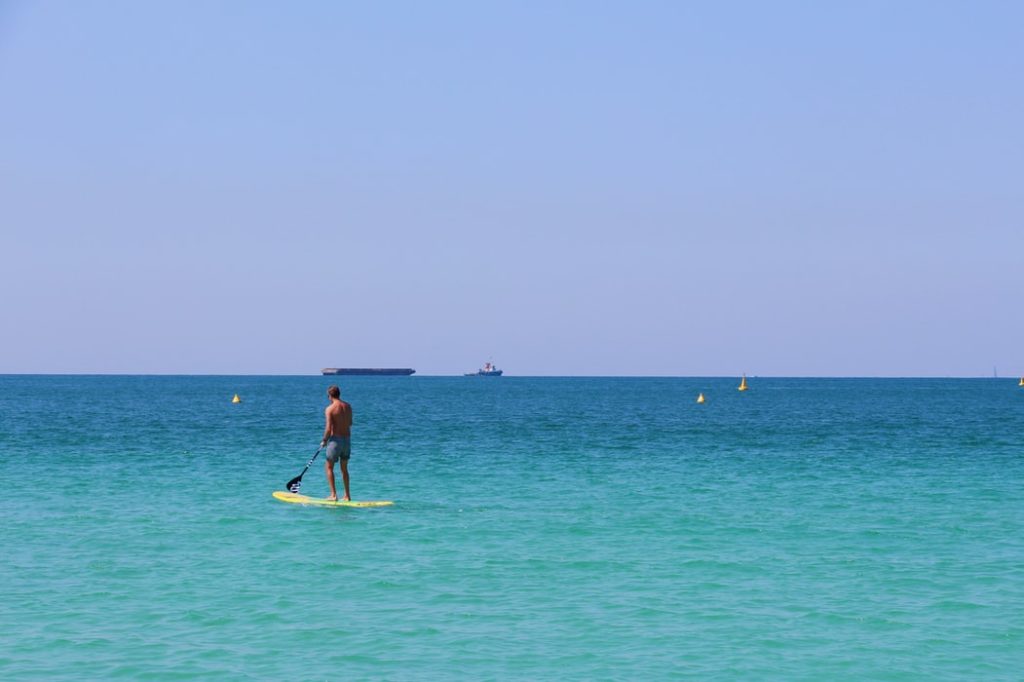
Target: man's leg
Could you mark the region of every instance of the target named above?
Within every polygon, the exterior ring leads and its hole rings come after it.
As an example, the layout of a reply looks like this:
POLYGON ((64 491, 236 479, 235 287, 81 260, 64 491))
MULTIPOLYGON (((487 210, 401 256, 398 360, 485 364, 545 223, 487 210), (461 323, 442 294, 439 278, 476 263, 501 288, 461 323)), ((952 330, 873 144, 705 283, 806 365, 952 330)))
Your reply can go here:
MULTIPOLYGON (((345 492, 344 500, 348 501, 351 500, 349 482, 349 474, 347 466, 349 460, 345 459, 341 459, 340 464, 343 480, 345 492)), ((333 469, 332 471, 331 477, 332 493, 334 489, 333 484, 333 469)))
MULTIPOLYGON (((330 491, 330 495, 328 499, 333 500, 337 500, 337 496, 335 484, 335 478, 333 466, 333 462, 328 459, 325 463, 326 476, 330 491)), ((347 482, 347 473, 345 479, 347 482)), ((344 472, 344 464, 343 467, 344 472)))

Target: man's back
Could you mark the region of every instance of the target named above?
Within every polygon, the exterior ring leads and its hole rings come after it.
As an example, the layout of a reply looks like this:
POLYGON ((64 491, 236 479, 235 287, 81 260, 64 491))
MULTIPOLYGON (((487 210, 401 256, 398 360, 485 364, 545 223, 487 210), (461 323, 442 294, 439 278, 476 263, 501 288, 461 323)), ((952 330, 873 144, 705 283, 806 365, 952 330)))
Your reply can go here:
POLYGON ((331 404, 325 409, 325 415, 330 426, 330 436, 337 436, 346 437, 350 436, 350 429, 352 422, 352 410, 350 404, 339 399, 332 399, 331 404))

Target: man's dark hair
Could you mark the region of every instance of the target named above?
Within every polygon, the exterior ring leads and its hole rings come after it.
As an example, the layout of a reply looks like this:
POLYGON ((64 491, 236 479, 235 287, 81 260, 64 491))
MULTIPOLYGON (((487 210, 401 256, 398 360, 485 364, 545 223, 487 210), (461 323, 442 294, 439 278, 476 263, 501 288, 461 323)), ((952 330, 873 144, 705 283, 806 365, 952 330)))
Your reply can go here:
POLYGON ((340 397, 340 391, 339 387, 335 385, 330 385, 327 390, 328 395, 332 398, 339 399, 340 397))

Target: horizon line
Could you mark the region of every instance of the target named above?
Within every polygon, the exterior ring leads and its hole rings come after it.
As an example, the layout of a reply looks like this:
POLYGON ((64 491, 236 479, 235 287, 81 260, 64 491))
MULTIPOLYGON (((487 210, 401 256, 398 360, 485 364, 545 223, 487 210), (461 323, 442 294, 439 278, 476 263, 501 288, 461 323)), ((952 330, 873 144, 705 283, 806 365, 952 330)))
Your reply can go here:
MULTIPOLYGON (((741 374, 694 374, 690 375, 674 374, 540 374, 504 375, 500 377, 486 377, 492 380, 525 378, 542 379, 602 379, 737 379, 745 375, 748 379, 979 379, 1017 381, 1018 375, 998 376, 975 375, 803 375, 741 374)), ((280 373, 188 373, 166 372, 0 372, 0 377, 207 377, 277 377, 286 378, 309 377, 332 378, 336 375, 280 373)), ((410 377, 387 377, 346 375, 344 380, 384 378, 396 380, 422 378, 477 378, 460 374, 426 374, 418 372, 410 377)))

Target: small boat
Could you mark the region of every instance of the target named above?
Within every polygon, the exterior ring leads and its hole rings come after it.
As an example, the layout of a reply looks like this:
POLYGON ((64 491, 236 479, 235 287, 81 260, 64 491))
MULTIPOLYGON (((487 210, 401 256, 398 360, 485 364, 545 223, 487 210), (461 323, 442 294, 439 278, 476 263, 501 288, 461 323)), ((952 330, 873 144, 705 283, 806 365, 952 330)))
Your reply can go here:
POLYGON ((464 376, 500 376, 503 374, 503 370, 499 369, 489 361, 483 367, 475 372, 465 374, 464 376))
POLYGON ((747 381, 746 383, 745 373, 741 379, 741 383, 738 388, 739 391, 746 391, 748 390, 747 381))
POLYGON ((699 394, 696 401, 698 404, 702 404, 706 401, 705 397, 703 393, 699 393, 699 394))
POLYGON ((1018 385, 1021 387, 1024 387, 1024 377, 1021 377, 1018 385))

